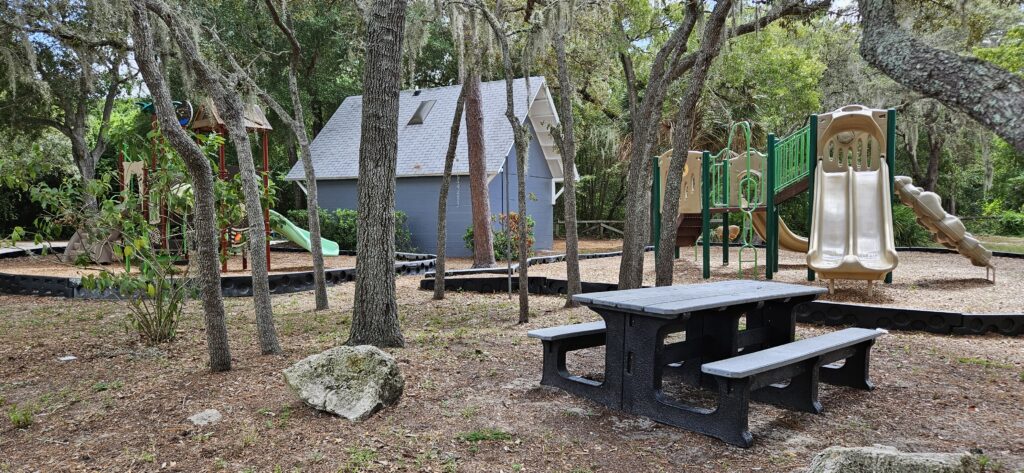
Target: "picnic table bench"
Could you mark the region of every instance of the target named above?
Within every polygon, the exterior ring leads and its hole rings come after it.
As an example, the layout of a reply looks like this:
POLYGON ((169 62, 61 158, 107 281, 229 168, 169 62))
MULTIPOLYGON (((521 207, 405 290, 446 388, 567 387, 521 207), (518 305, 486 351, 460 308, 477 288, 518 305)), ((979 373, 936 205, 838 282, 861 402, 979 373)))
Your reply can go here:
POLYGON ((805 412, 820 413, 822 408, 818 398, 818 381, 863 389, 873 389, 868 375, 870 347, 884 331, 858 328, 847 329, 795 342, 795 305, 815 299, 825 288, 760 281, 739 280, 700 284, 581 294, 573 298, 598 313, 604 321, 547 328, 529 332, 529 337, 541 339, 544 353, 542 384, 557 387, 608 406, 713 437, 744 448, 753 445, 748 425, 749 402, 753 400, 805 412), (566 370, 567 352, 605 346, 604 372, 601 381, 575 375, 566 370), (718 405, 713 409, 689 405, 666 394, 662 388, 666 377, 716 392, 718 405), (665 342, 670 335, 685 331, 685 340, 665 342), (833 363, 846 360, 840 367, 833 363))

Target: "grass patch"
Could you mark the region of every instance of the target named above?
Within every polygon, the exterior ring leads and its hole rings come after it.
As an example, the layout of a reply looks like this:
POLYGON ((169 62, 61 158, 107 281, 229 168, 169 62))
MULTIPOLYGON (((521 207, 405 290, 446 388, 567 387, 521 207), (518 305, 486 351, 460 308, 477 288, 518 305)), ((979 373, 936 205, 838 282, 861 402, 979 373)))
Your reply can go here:
POLYGON ((483 428, 459 434, 458 439, 464 442, 472 443, 476 443, 488 441, 502 441, 511 440, 512 436, 510 433, 498 429, 490 428, 483 428))
POLYGON ((367 448, 350 448, 348 451, 349 459, 343 471, 350 472, 360 472, 367 468, 378 457, 374 450, 367 448))
POLYGON ((1013 368, 1014 365, 992 361, 984 358, 970 357, 961 357, 957 359, 958 363, 980 366, 987 368, 1001 368, 1006 369, 1013 368))
POLYGON ((122 380, 116 380, 111 382, 104 381, 100 381, 96 383, 91 387, 94 392, 101 392, 109 390, 117 390, 124 386, 122 380))
POLYGON ((34 410, 31 406, 21 407, 14 405, 8 412, 8 418, 13 426, 18 429, 25 429, 32 425, 34 420, 34 410))

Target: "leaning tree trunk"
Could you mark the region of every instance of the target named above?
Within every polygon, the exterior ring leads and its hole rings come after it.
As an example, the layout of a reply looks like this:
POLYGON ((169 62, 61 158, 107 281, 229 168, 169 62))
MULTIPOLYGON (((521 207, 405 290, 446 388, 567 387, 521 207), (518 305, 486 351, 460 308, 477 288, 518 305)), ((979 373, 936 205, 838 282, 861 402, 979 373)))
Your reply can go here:
MULTIPOLYGON (((506 91, 506 108, 505 115, 513 132, 517 166, 518 208, 517 224, 519 261, 518 271, 519 293, 519 324, 529 323, 528 258, 529 247, 528 237, 526 189, 528 129, 525 124, 520 123, 515 113, 514 100, 514 72, 507 35, 492 12, 483 4, 478 4, 490 26, 500 46, 506 91)), ((528 100, 529 98, 529 77, 524 73, 528 100)), ((512 218, 506 218, 506 232, 511 231, 507 226, 512 218)), ((529 102, 525 110, 529 111, 529 102)), ((510 172, 506 168, 504 172, 510 172)))
MULTIPOLYGON (((290 55, 288 79, 289 91, 294 116, 289 114, 277 101, 264 90, 255 85, 251 77, 246 76, 249 83, 260 97, 290 128, 300 151, 306 185, 307 222, 310 235, 310 252, 312 256, 315 302, 315 310, 324 310, 329 308, 326 287, 325 267, 322 244, 319 214, 317 181, 310 150, 310 144, 305 122, 305 115, 297 81, 298 72, 302 56, 301 46, 290 25, 286 4, 282 3, 280 13, 272 0, 264 0, 274 23, 287 39, 290 46, 290 55)), ((240 75, 244 72, 232 58, 232 64, 240 75)), ((294 155, 295 147, 289 146, 290 155, 294 155)))
POLYGON ((718 0, 711 16, 705 26, 701 43, 686 91, 681 99, 673 132, 673 155, 666 179, 661 219, 661 235, 653 236, 660 239, 656 262, 656 285, 661 286, 671 285, 673 281, 673 269, 674 249, 678 230, 677 221, 682 176, 690 145, 694 112, 702 94, 711 65, 720 52, 723 40, 724 26, 732 6, 732 0, 718 0))
POLYGON ((364 88, 359 159, 357 247, 357 270, 353 318, 348 345, 368 344, 383 347, 400 347, 405 345, 400 329, 395 296, 395 219, 394 210, 399 100, 401 80, 401 57, 407 0, 376 0, 367 15, 366 44, 374 46, 367 48, 363 80, 364 88))
POLYGON ((231 360, 221 290, 218 249, 219 243, 213 173, 208 159, 193 141, 180 127, 174 110, 168 85, 155 58, 152 32, 144 0, 133 0, 132 5, 132 32, 137 64, 148 89, 153 96, 156 113, 162 130, 170 144, 180 155, 192 180, 194 200, 195 262, 203 305, 210 369, 215 372, 231 370, 231 360))
POLYGON ((147 0, 147 7, 162 18, 176 44, 183 60, 195 75, 197 80, 210 94, 226 127, 228 136, 235 146, 241 179, 248 230, 250 255, 250 265, 257 330, 261 354, 275 354, 281 352, 274 325, 267 269, 267 237, 259 181, 254 165, 251 145, 244 121, 244 106, 238 91, 232 88, 236 85, 203 59, 192 30, 187 25, 187 20, 183 18, 162 0, 147 0))
MULTIPOLYGON (((228 134, 235 147, 241 180, 248 231, 250 258, 249 262, 253 287, 253 298, 259 343, 262 354, 275 354, 281 352, 274 324, 268 276, 267 229, 265 225, 263 206, 261 200, 262 192, 252 155, 250 140, 243 121, 243 105, 237 92, 225 90, 217 104, 220 115, 226 123, 228 134)), ((219 94, 213 93, 216 101, 219 94)))
POLYGON ((455 114, 450 129, 450 135, 448 147, 446 153, 444 169, 439 195, 437 230, 437 243, 435 271, 435 284, 433 297, 436 301, 444 299, 445 293, 446 249, 447 244, 446 229, 447 203, 450 184, 450 180, 457 148, 467 89, 464 85, 460 90, 456 105, 455 114))
POLYGON ((566 307, 574 307, 578 305, 572 297, 582 292, 580 277, 578 249, 578 238, 575 185, 576 172, 575 167, 576 148, 574 130, 574 120, 572 104, 573 87, 568 71, 566 58, 564 34, 560 29, 552 38, 556 56, 560 98, 559 105, 559 114, 561 118, 560 144, 563 163, 563 199, 565 226, 565 258, 567 270, 567 282, 566 307))
POLYGON ((963 112, 1010 143, 1019 152, 1024 152, 1024 78, 976 58, 961 56, 951 52, 930 47, 914 37, 899 25, 892 0, 858 0, 863 35, 859 52, 868 63, 874 66, 897 82, 921 94, 935 99, 952 108, 963 112))

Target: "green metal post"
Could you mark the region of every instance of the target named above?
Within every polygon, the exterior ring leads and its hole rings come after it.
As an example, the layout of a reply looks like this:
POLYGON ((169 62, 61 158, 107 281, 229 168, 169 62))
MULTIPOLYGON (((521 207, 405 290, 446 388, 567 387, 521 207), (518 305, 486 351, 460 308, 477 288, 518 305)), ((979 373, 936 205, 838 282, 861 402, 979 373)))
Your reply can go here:
POLYGON ((657 254, 660 243, 661 222, 660 207, 660 169, 658 157, 653 157, 653 175, 651 197, 651 235, 655 249, 655 254, 657 254))
MULTIPOLYGON (((725 159, 722 161, 721 174, 721 188, 724 193, 723 200, 727 209, 733 204, 730 202, 731 196, 729 187, 730 181, 730 170, 729 168, 730 162, 727 154, 725 159)), ((729 214, 727 210, 722 216, 722 266, 729 266, 729 214)))
POLYGON ((766 168, 767 182, 765 195, 766 207, 766 221, 767 225, 766 232, 766 253, 765 276, 768 280, 773 279, 773 274, 776 270, 775 265, 778 248, 776 231, 777 219, 775 205, 775 173, 776 151, 776 136, 773 134, 768 134, 768 148, 766 168))
POLYGON ((722 260, 723 266, 729 266, 729 251, 730 245, 729 230, 730 222, 729 213, 726 212, 722 214, 722 253, 723 251, 722 260))
MULTIPOLYGON (((896 157, 896 109, 887 109, 886 151, 886 157, 889 174, 890 196, 890 205, 894 196, 895 159, 896 157)), ((886 274, 884 282, 887 284, 891 284, 893 280, 892 271, 886 274)))
MULTIPOLYGON (((809 116, 809 152, 808 161, 809 165, 808 186, 807 226, 809 239, 812 226, 815 187, 815 174, 818 152, 817 148, 818 126, 818 117, 815 113, 809 116)), ((815 281, 815 272, 809 268, 807 270, 807 281, 815 281)))
POLYGON ((711 187, 710 183, 711 155, 709 151, 704 151, 702 155, 701 172, 702 203, 701 212, 702 216, 703 278, 708 280, 711 276, 710 271, 710 200, 711 187))

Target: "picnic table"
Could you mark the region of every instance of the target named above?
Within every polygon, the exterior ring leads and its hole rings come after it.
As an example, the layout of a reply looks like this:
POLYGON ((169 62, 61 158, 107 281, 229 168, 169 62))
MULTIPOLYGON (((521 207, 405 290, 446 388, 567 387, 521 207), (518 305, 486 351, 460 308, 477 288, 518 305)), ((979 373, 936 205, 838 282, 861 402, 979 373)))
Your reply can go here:
POLYGON ((534 330, 528 334, 544 343, 544 369, 541 384, 555 386, 619 410, 648 417, 660 422, 714 436, 732 444, 748 447, 753 443, 747 424, 750 399, 806 412, 822 412, 817 397, 818 381, 866 389, 872 387, 867 375, 869 347, 882 331, 854 328, 795 342, 795 305, 813 300, 827 289, 810 286, 747 280, 735 280, 709 283, 580 294, 573 298, 599 314, 604 321, 534 330), (605 351, 604 379, 594 380, 568 373, 565 361, 567 352, 604 345, 605 351), (713 409, 690 405, 665 394, 662 387, 666 379, 718 392, 717 406, 713 409), (666 342, 667 336, 684 331, 686 339, 666 342), (848 360, 841 368, 828 365, 839 360, 848 360), (784 387, 773 384, 789 380, 784 387))

